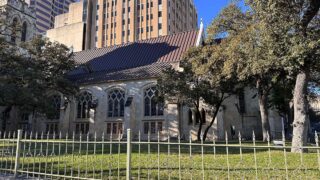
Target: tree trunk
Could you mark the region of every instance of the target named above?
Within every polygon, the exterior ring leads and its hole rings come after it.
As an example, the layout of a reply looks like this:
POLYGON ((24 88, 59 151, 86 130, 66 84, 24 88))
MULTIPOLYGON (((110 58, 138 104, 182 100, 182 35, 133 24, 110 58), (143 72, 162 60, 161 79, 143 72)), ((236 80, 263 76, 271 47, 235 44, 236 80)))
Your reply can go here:
POLYGON ((196 122, 199 121, 199 126, 197 134, 197 140, 200 141, 201 141, 201 136, 203 123, 201 122, 203 122, 202 119, 199 109, 198 107, 196 113, 196 119, 195 117, 196 122))
POLYGON ((307 94, 308 76, 308 72, 304 71, 298 74, 296 81, 294 92, 294 115, 293 130, 292 147, 291 152, 302 152, 302 151, 301 147, 307 144, 308 121, 309 122, 307 111, 308 113, 307 94))
POLYGON ((263 138, 262 140, 265 141, 263 142, 267 141, 268 133, 270 133, 270 128, 268 116, 268 104, 267 106, 268 100, 268 93, 262 92, 264 93, 259 93, 259 105, 261 117, 262 132, 263 138))
POLYGON ((217 105, 211 121, 210 123, 206 128, 203 135, 203 141, 205 141, 207 137, 207 135, 215 120, 218 114, 221 104, 221 103, 218 105, 217 105))

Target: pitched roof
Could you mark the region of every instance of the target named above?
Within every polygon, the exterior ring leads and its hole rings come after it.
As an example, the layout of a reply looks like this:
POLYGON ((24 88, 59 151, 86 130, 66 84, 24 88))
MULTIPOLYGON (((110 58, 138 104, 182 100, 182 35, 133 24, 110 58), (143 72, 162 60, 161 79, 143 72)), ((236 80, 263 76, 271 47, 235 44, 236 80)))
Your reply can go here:
POLYGON ((69 79, 81 84, 96 83, 100 83, 110 81, 156 77, 160 74, 165 67, 174 62, 180 61, 184 53, 191 47, 195 46, 198 35, 198 31, 190 31, 186 32, 144 40, 132 43, 128 43, 121 45, 97 49, 78 52, 74 57, 76 62, 80 66, 68 74, 69 79))
POLYGON ((156 63, 150 65, 142 66, 134 68, 117 71, 112 72, 108 72, 104 71, 88 74, 79 75, 75 76, 71 76, 69 79, 76 82, 76 83, 84 85, 87 84, 100 83, 113 81, 130 80, 140 79, 147 78, 155 78, 159 76, 165 68, 169 68, 171 64, 167 63, 156 63))

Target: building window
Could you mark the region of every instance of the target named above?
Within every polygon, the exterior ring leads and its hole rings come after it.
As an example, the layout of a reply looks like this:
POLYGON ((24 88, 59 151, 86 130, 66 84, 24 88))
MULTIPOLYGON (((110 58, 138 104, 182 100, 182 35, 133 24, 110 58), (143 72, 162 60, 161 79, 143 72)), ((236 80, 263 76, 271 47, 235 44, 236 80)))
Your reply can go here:
POLYGON ((163 122, 161 121, 150 121, 148 122, 144 122, 144 134, 157 134, 158 132, 162 132, 163 130, 163 122))
POLYGON ((89 131, 89 123, 76 123, 76 134, 87 134, 89 131))
POLYGON ((144 95, 145 116, 162 116, 164 113, 164 103, 156 100, 156 95, 158 91, 157 91, 156 87, 152 87, 145 90, 144 95))
POLYGON ((21 41, 24 42, 26 41, 27 33, 27 24, 25 21, 22 26, 22 29, 21 34, 22 32, 21 37, 21 41))
POLYGON ((92 94, 90 92, 86 91, 83 91, 77 98, 77 118, 82 119, 86 119, 90 117, 90 108, 92 104, 92 94))
POLYGON ((12 27, 11 40, 12 43, 16 43, 16 34, 18 22, 18 19, 16 18, 15 17, 12 23, 12 27))
POLYGON ((206 113, 204 109, 202 107, 201 113, 201 117, 203 125, 204 124, 206 123, 206 113))
POLYGON ((190 108, 188 111, 188 122, 189 126, 191 124, 193 124, 192 111, 190 108))
POLYGON ((119 134, 123 134, 123 123, 121 122, 109 122, 111 123, 107 123, 107 129, 106 133, 109 134, 115 134, 113 135, 119 134))
POLYGON ((200 117, 201 115, 199 111, 196 111, 195 116, 195 120, 196 124, 199 124, 200 122, 200 117))
POLYGON ((51 107, 50 112, 48 112, 48 116, 47 114, 48 119, 52 119, 53 121, 53 119, 57 120, 60 119, 60 115, 61 101, 61 96, 59 95, 54 95, 50 97, 51 105, 50 103, 51 107))
POLYGON ((125 97, 125 92, 121 90, 116 89, 111 91, 110 91, 108 95, 108 117, 123 117, 124 115, 125 97))

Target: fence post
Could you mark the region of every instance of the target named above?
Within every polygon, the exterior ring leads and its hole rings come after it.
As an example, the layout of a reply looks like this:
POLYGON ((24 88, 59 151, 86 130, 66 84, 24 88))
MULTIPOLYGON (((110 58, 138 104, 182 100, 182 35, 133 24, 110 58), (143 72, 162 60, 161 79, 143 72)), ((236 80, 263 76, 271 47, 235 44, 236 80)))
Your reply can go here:
POLYGON ((22 130, 18 130, 17 138, 16 147, 16 151, 15 162, 14 173, 14 177, 17 177, 18 173, 19 166, 20 152, 21 144, 22 134, 22 130))
POLYGON ((126 168, 126 180, 131 180, 131 153, 132 149, 131 144, 131 129, 127 129, 127 153, 126 168))

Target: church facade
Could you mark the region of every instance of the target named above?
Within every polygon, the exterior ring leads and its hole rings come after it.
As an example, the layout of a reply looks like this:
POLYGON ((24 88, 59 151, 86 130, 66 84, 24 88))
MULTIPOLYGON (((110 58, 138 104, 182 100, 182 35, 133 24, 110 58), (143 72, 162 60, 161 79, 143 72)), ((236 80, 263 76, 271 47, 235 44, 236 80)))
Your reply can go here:
MULTIPOLYGON (((194 109, 169 101, 161 102, 155 100, 157 91, 156 85, 158 77, 165 68, 172 67, 179 69, 179 62, 186 51, 190 48, 201 45, 203 34, 203 28, 198 31, 191 31, 121 45, 98 49, 79 52, 74 57, 79 66, 73 71, 68 74, 69 79, 80 86, 80 92, 67 102, 60 92, 53 92, 50 100, 55 106, 55 114, 49 118, 34 114, 17 115, 17 110, 7 110, 2 112, 2 127, 7 131, 13 131, 19 128, 31 132, 48 132, 52 134, 84 134, 88 133, 91 135, 104 133, 107 138, 116 138, 126 136, 126 129, 131 128, 134 138, 138 138, 140 133, 142 139, 147 139, 149 134, 152 139, 157 139, 159 131, 160 138, 164 140, 168 137, 177 138, 180 133, 181 138, 187 139, 191 136, 195 140, 199 124, 196 120, 194 109)), ((226 134, 231 138, 238 138, 236 133, 241 132, 244 137, 251 137, 254 130, 257 136, 261 135, 261 128, 259 108, 257 99, 253 97, 255 93, 252 89, 246 89, 242 95, 235 95, 226 100, 221 108, 212 128, 209 133, 208 139, 224 139, 226 134)), ((275 113, 270 111, 271 134, 275 136, 277 132, 281 132, 281 122, 275 113)), ((201 115, 205 117, 204 128, 210 123, 212 112, 210 107, 202 103, 201 110, 201 115)))
POLYGON ((2 36, 7 40, 5 41, 10 42, 14 44, 18 44, 21 42, 23 42, 31 40, 36 34, 36 18, 35 11, 29 7, 27 3, 23 0, 0 0, 0 17, 1 21, 0 30, 1 31, 0 36, 2 36))

